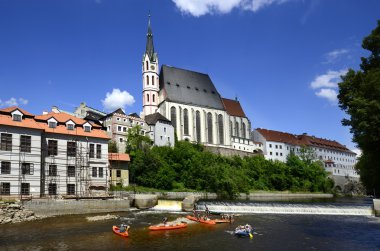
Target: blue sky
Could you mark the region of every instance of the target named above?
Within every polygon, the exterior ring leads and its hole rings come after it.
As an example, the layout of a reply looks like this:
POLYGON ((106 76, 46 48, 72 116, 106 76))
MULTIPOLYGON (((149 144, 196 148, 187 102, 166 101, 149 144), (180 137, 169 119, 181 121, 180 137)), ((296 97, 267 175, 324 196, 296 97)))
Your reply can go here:
POLYGON ((147 13, 151 10, 155 49, 158 53, 160 63, 201 72, 209 74, 221 95, 227 98, 238 97, 254 128, 258 127, 294 133, 307 133, 325 138, 337 140, 350 148, 354 148, 348 128, 342 126, 340 121, 345 116, 336 103, 336 83, 347 68, 359 69, 360 57, 368 54, 361 47, 361 40, 375 28, 380 11, 380 1, 372 0, 207 0, 55 0, 0 0, 0 105, 4 107, 16 104, 37 115, 55 105, 70 112, 84 100, 88 105, 101 110, 113 109, 109 104, 125 106, 126 112, 141 112, 142 106, 141 60, 145 49, 147 26, 147 13))

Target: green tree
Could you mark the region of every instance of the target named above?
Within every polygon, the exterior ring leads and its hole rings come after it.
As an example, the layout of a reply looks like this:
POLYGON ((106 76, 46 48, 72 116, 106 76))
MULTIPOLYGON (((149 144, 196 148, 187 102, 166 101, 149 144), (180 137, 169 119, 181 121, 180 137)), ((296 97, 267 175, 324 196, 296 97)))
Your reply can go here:
POLYGON ((380 192, 380 101, 380 19, 378 25, 369 36, 365 37, 361 46, 370 52, 370 56, 361 58, 360 70, 356 71, 350 69, 339 84, 339 94, 338 96, 340 108, 349 115, 349 119, 342 119, 342 125, 350 127, 350 130, 353 135, 353 140, 363 152, 357 165, 360 174, 361 180, 369 192, 375 192, 378 196, 380 192))
POLYGON ((149 149, 152 144, 151 140, 148 136, 142 135, 141 130, 141 126, 137 125, 133 127, 128 129, 126 139, 127 137, 126 144, 126 153, 128 153, 133 157, 135 156, 137 151, 140 150, 144 150, 149 149))
POLYGON ((117 153, 118 151, 117 143, 115 141, 111 140, 108 142, 108 152, 111 153, 117 153))

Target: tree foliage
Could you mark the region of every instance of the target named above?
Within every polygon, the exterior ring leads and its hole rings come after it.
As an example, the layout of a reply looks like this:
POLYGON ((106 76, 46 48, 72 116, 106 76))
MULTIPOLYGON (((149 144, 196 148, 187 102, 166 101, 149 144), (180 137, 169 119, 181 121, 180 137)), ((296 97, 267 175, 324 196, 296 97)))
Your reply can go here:
POLYGON ((114 140, 110 140, 108 143, 108 152, 111 153, 118 153, 118 149, 117 144, 114 140))
POLYGON ((277 161, 265 160, 263 156, 247 157, 242 158, 237 156, 231 157, 225 157, 205 151, 201 145, 191 143, 184 141, 179 141, 174 148, 166 147, 154 147, 150 150, 137 150, 130 166, 130 176, 131 182, 143 186, 169 190, 177 188, 204 191, 215 192, 222 198, 233 199, 240 193, 247 193, 252 190, 275 190, 282 191, 289 190, 294 191, 329 192, 333 186, 322 166, 320 162, 308 162, 301 160, 297 155, 290 155, 286 163, 277 161))
POLYGON ((152 144, 152 143, 151 139, 147 136, 146 135, 142 135, 141 130, 141 126, 137 125, 133 127, 128 129, 126 137, 126 153, 129 153, 132 158, 137 154, 137 151, 141 151, 149 149, 152 144))
POLYGON ((380 195, 380 101, 380 19, 378 25, 369 36, 365 37, 361 46, 370 52, 370 56, 361 58, 360 70, 356 71, 350 69, 346 75, 342 77, 342 81, 339 85, 339 107, 349 115, 349 119, 343 119, 342 124, 350 127, 350 130, 353 135, 353 141, 357 143, 362 152, 357 168, 360 174, 361 180, 369 192, 375 192, 380 195))

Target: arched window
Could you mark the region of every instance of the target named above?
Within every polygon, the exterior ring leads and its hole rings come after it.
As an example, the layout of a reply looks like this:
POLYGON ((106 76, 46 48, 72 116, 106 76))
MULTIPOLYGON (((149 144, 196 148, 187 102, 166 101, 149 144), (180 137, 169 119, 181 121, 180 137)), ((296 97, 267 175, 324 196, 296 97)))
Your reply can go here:
POLYGON ((146 61, 146 72, 148 69, 148 61, 146 61))
POLYGON ((200 116, 200 112, 198 111, 196 111, 196 139, 199 144, 201 141, 201 129, 200 116))
POLYGON ((233 136, 233 132, 232 121, 230 121, 230 136, 233 136))
POLYGON ((147 74, 146 79, 146 85, 149 85, 149 76, 147 74))
POLYGON ((219 144, 224 144, 224 132, 223 117, 220 113, 218 116, 219 135, 219 144))
POLYGON ((155 100, 155 94, 153 94, 152 97, 152 101, 154 104, 155 100))
POLYGON ((151 80, 152 85, 154 85, 154 75, 153 77, 152 75, 151 80))
POLYGON ((149 94, 147 94, 147 102, 149 102, 149 94))
POLYGON ((209 113, 207 115, 207 119, 208 135, 208 143, 211 143, 212 145, 213 141, 213 130, 212 115, 213 114, 209 113))
POLYGON ((244 122, 242 122, 242 137, 245 138, 246 138, 246 126, 244 122))
POLYGON ((176 132, 177 128, 176 117, 176 109, 173 105, 173 107, 171 107, 171 121, 174 128, 174 132, 176 132))
POLYGON ((237 122, 235 122, 235 136, 238 137, 239 137, 239 123, 237 122))
POLYGON ((189 135, 189 125, 188 110, 186 109, 184 109, 184 135, 189 135))

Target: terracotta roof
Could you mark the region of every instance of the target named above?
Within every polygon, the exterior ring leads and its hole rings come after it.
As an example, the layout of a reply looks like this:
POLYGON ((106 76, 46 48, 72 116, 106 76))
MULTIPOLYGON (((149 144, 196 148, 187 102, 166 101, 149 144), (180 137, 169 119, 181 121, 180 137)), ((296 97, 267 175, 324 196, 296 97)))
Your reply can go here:
POLYGON ((17 127, 30 128, 34 129, 43 130, 34 119, 30 118, 25 118, 21 121, 13 121, 12 117, 10 115, 6 115, 0 114, 0 125, 4 125, 17 127))
POLYGON ((123 161, 128 162, 130 161, 130 157, 129 154, 125 153, 109 153, 109 161, 123 161))
POLYGON ((106 132, 101 129, 101 126, 95 125, 91 123, 94 126, 90 132, 85 132, 83 127, 77 125, 74 130, 68 130, 64 123, 70 120, 79 125, 84 125, 87 121, 80 119, 68 114, 64 113, 52 113, 44 115, 35 116, 17 107, 11 107, 0 110, 0 111, 7 114, 0 114, 0 125, 4 125, 11 126, 29 128, 42 130, 48 133, 53 133, 69 135, 78 136, 92 137, 96 138, 111 139, 107 136, 106 132), (22 113, 35 118, 23 118, 22 121, 13 121, 10 113, 18 108, 22 113), (49 128, 46 121, 52 117, 62 124, 58 124, 56 128, 49 128))
POLYGON ((7 108, 1 109, 0 108, 0 112, 9 113, 14 112, 12 111, 18 110, 22 113, 27 116, 31 116, 33 117, 34 115, 23 109, 16 106, 12 106, 7 108))
POLYGON ((268 141, 272 141, 285 143, 289 144, 302 146, 302 145, 315 147, 326 148, 347 152, 354 153, 348 149, 348 148, 341 144, 336 141, 320 138, 314 136, 310 136, 306 134, 298 135, 277 131, 258 128, 257 131, 268 141))
POLYGON ((232 116, 245 117, 247 117, 246 116, 241 106, 239 101, 235 100, 228 99, 224 98, 222 98, 222 101, 225 108, 228 114, 232 116))

